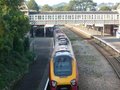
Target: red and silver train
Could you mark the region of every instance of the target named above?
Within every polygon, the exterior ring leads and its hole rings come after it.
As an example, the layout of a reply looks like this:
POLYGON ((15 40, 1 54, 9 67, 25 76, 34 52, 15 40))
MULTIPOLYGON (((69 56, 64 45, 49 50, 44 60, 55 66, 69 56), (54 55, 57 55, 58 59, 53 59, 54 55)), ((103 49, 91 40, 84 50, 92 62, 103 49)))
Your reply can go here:
POLYGON ((66 35, 59 29, 57 29, 54 34, 55 47, 50 61, 49 66, 49 78, 50 90, 78 90, 78 72, 76 60, 74 54, 72 50, 72 47, 70 42, 66 35))

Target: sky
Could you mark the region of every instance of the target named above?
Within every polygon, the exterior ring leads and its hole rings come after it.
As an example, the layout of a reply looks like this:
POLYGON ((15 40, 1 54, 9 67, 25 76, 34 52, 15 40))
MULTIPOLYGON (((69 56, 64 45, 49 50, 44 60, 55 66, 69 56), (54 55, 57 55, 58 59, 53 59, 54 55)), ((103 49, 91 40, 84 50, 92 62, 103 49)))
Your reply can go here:
MULTIPOLYGON (((55 4, 57 4, 63 2, 67 2, 67 3, 71 0, 34 0, 39 4, 37 5, 42 5, 47 4, 51 6, 55 4)), ((120 2, 120 0, 93 0, 94 2, 99 3, 104 3, 102 2, 106 3, 111 2, 113 3, 120 2)))

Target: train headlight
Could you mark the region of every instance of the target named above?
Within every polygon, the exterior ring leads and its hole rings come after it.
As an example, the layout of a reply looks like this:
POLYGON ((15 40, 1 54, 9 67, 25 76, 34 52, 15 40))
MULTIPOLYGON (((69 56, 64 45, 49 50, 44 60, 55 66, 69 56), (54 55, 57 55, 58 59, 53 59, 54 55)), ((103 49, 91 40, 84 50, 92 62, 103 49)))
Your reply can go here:
POLYGON ((76 80, 74 79, 72 80, 71 81, 71 85, 74 86, 76 85, 76 80))
POLYGON ((53 80, 51 82, 52 87, 56 87, 57 86, 57 82, 53 80))

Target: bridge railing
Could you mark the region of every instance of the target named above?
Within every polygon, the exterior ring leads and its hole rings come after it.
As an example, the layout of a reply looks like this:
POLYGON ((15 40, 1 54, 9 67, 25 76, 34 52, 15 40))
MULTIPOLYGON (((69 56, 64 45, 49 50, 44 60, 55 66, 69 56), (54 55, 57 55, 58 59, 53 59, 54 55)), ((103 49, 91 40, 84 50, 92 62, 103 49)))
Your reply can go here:
POLYGON ((57 24, 55 25, 59 24, 63 24, 61 25, 66 24, 106 24, 110 25, 113 24, 118 25, 119 24, 119 20, 30 20, 30 22, 32 25, 36 25, 47 24, 57 24))
POLYGON ((97 44, 98 44, 107 50, 113 55, 117 57, 119 57, 120 55, 120 51, 113 46, 107 42, 95 36, 92 36, 92 37, 97 44))

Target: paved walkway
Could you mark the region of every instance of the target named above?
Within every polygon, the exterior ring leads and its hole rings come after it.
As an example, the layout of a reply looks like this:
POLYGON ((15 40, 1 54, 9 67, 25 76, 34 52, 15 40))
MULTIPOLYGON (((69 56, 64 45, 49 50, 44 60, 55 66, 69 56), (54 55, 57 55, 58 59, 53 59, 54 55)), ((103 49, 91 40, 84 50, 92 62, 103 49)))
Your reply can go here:
POLYGON ((69 27, 74 27, 84 31, 84 32, 89 34, 93 36, 95 36, 105 41, 114 47, 118 50, 120 51, 120 38, 116 38, 116 36, 112 36, 108 34, 104 33, 104 37, 103 34, 99 31, 91 29, 88 29, 82 26, 83 27, 77 26, 71 26, 69 27))
POLYGON ((29 72, 24 75, 23 78, 18 81, 13 87, 14 88, 10 90, 44 90, 44 88, 46 84, 46 82, 48 78, 48 70, 49 58, 50 58, 53 46, 53 39, 51 38, 34 38, 30 45, 31 51, 33 51, 36 56, 36 58, 34 62, 29 66, 29 72))

